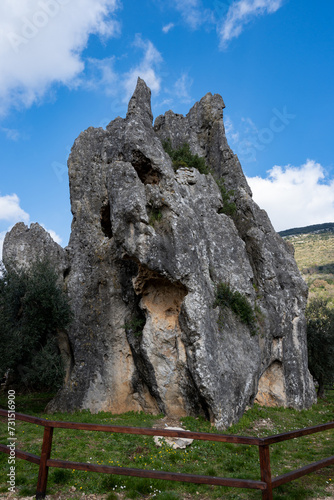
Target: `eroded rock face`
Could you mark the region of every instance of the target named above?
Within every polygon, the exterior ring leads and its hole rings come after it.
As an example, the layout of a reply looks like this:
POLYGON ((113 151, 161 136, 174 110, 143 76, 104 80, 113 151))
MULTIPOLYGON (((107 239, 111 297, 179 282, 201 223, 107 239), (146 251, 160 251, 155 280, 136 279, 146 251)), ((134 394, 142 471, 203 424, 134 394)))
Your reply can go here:
MULTIPOLYGON (((125 119, 117 118, 108 125, 106 130, 90 128, 82 133, 75 142, 68 162, 73 220, 70 241, 66 251, 64 282, 70 296, 75 317, 69 336, 74 359, 71 373, 64 387, 49 406, 50 410, 70 410, 88 408, 92 411, 108 410, 118 413, 130 410, 140 410, 171 415, 202 415, 211 419, 221 429, 240 419, 246 406, 253 402, 260 387, 263 402, 267 393, 270 402, 298 408, 309 407, 315 400, 314 388, 308 371, 304 313, 307 290, 291 253, 280 236, 275 233, 265 212, 255 204, 238 160, 227 144, 222 116, 224 105, 221 96, 208 94, 184 116, 169 112, 157 118, 153 128, 149 89, 140 78, 125 119), (196 170, 181 168, 175 173, 161 141, 168 138, 174 148, 188 142, 192 152, 204 157, 217 177, 224 178, 226 187, 233 190, 237 211, 233 219, 222 212, 223 200, 213 175, 202 175, 196 170), (246 296, 258 313, 258 334, 254 335, 229 309, 225 310, 223 326, 218 325, 219 309, 213 307, 216 285, 224 281, 246 296), (278 369, 280 376, 280 384, 269 383, 278 369)), ((4 257, 13 255, 15 244, 15 227, 5 240, 4 257)), ((63 256, 53 256, 60 266, 63 256)))
POLYGON ((67 263, 67 258, 66 251, 54 241, 48 232, 41 226, 37 223, 32 223, 29 228, 22 222, 16 224, 10 232, 6 234, 4 242, 4 254, 3 258, 5 262, 19 263, 20 266, 28 267, 37 259, 48 258, 56 264, 56 268, 60 275, 66 273, 67 263))

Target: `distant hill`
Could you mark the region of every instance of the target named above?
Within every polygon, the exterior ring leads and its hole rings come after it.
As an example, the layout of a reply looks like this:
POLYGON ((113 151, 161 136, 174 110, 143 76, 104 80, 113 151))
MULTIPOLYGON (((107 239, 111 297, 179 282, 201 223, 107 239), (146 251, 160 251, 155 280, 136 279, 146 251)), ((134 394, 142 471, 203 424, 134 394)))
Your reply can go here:
POLYGON ((334 223, 327 223, 300 228, 296 228, 278 233, 294 246, 295 252, 295 259, 304 279, 309 287, 309 298, 320 297, 329 298, 334 308, 334 223))
POLYGON ((334 223, 322 223, 324 224, 319 224, 302 227, 298 228, 294 228, 278 232, 283 237, 295 235, 306 234, 324 232, 334 232, 334 223))

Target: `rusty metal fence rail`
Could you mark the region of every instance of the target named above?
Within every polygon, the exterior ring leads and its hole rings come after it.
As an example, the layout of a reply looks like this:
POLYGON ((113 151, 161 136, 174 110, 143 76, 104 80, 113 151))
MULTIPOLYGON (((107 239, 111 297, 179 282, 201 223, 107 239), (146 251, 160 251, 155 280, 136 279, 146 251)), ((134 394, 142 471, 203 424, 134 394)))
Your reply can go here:
MULTIPOLYGON (((284 441, 329 430, 334 428, 334 422, 262 438, 185 431, 118 426, 57 421, 53 421, 23 414, 15 413, 15 419, 44 427, 44 433, 41 453, 41 457, 18 449, 14 450, 16 458, 26 460, 39 466, 36 495, 36 499, 43 499, 46 495, 48 472, 50 467, 103 473, 173 481, 251 489, 256 489, 262 491, 262 500, 273 500, 273 489, 324 467, 334 464, 334 456, 311 464, 283 475, 273 478, 271 477, 270 456, 270 445, 284 441), (141 469, 100 465, 94 464, 51 459, 52 442, 53 432, 55 428, 67 429, 153 436, 174 437, 255 446, 259 447, 260 471, 261 480, 227 478, 141 469)), ((10 450, 7 445, 0 444, 0 452, 9 454, 10 450)), ((0 409, 0 417, 7 417, 7 410, 0 409)))

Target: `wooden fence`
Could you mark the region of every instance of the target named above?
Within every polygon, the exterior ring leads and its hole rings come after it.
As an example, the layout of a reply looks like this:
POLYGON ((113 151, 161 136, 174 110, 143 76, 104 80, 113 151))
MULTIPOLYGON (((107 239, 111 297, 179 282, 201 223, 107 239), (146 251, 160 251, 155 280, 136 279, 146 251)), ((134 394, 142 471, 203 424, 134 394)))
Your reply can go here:
MULTIPOLYGON (((273 489, 324 467, 334 464, 334 456, 311 464, 283 475, 271 478, 270 455, 269 445, 292 439, 329 430, 334 428, 334 422, 263 438, 173 430, 144 428, 69 422, 52 421, 23 414, 15 413, 15 419, 44 427, 44 433, 41 453, 41 457, 18 449, 14 450, 16 458, 26 460, 39 466, 39 471, 36 495, 36 499, 46 498, 48 471, 50 467, 61 468, 129 476, 195 483, 199 484, 216 485, 238 488, 255 489, 262 491, 262 500, 273 500, 273 489), (98 465, 88 463, 74 462, 57 459, 51 459, 52 440, 54 428, 70 429, 153 436, 173 437, 257 446, 259 451, 261 480, 236 479, 161 471, 121 467, 98 465)), ((0 452, 9 454, 10 450, 7 445, 0 444, 0 452)), ((7 410, 0 409, 0 417, 7 417, 7 410)))

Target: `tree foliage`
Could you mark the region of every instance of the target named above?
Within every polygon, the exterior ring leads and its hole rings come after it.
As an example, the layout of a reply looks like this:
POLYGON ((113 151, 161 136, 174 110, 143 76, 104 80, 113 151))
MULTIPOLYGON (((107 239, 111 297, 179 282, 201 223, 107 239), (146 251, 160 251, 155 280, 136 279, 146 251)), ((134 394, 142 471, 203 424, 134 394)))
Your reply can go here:
POLYGON ((325 384, 330 384, 334 383, 334 310, 328 307, 328 299, 317 299, 312 300, 309 304, 306 311, 307 323, 308 357, 310 372, 319 385, 318 390, 318 396, 323 398, 325 384))
POLYGON ((9 371, 11 380, 14 384, 31 389, 56 389, 63 383, 63 368, 57 340, 57 333, 67 327, 71 320, 71 312, 66 293, 57 285, 58 276, 50 263, 45 260, 35 262, 29 269, 23 268, 18 269, 12 265, 2 266, 2 274, 0 278, 0 372, 1 376, 9 371))

